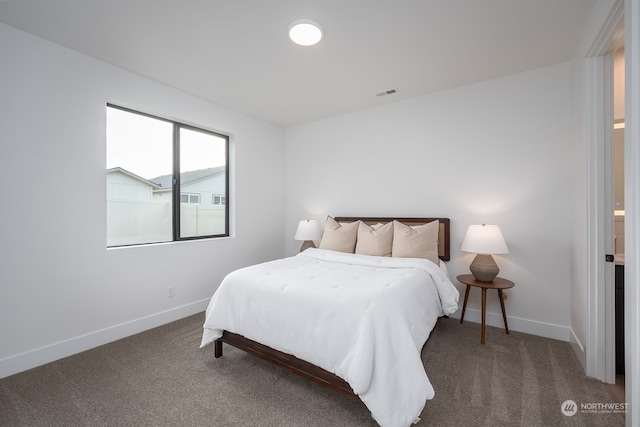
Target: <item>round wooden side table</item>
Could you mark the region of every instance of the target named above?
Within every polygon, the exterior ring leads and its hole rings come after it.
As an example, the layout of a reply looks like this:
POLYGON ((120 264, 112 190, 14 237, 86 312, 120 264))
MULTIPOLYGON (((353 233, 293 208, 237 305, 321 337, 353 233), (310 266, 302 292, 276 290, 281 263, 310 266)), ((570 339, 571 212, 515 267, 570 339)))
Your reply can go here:
POLYGON ((463 323, 465 313, 470 289, 472 286, 482 288, 482 316, 481 339, 481 343, 485 344, 486 311, 486 293, 487 289, 497 289, 502 312, 506 334, 509 334, 508 326, 504 302, 503 290, 514 287, 514 282, 498 277, 497 277, 491 282, 484 282, 476 280, 472 274, 466 274, 457 276, 458 281, 466 285, 466 289, 462 313, 460 323, 463 323))

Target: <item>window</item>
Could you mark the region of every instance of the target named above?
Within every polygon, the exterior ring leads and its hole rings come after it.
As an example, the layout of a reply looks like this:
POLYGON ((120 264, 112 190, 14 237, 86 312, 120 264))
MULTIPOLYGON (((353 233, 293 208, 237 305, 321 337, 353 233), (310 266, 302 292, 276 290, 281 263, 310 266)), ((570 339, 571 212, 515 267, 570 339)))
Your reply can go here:
POLYGON ((181 193, 181 203, 195 204, 199 204, 200 202, 200 194, 185 193, 181 193))
POLYGON ((194 239, 228 236, 229 225, 228 214, 228 136, 109 104, 107 108, 107 163, 106 168, 107 196, 107 246, 111 247, 194 239))

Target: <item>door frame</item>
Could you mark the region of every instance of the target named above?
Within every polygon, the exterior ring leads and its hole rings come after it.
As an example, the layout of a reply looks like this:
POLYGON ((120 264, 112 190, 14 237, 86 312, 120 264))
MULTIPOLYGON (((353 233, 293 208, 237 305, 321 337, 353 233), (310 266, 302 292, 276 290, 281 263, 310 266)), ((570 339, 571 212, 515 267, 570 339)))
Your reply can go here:
POLYGON ((627 409, 626 426, 640 426, 640 273, 639 267, 640 253, 640 2, 628 0, 625 4, 625 162, 625 282, 625 341, 625 375, 627 379, 625 383, 626 400, 629 404, 627 409))
POLYGON ((606 225, 599 211, 604 196, 602 192, 605 186, 604 171, 599 175, 597 156, 604 143, 600 126, 606 126, 604 114, 605 106, 605 56, 619 40, 616 30, 624 21, 625 73, 625 283, 625 365, 625 396, 627 404, 626 426, 640 426, 640 339, 640 215, 640 1, 617 0, 611 6, 611 11, 599 32, 588 54, 584 56, 585 84, 583 88, 586 122, 587 178, 587 261, 589 265, 587 275, 586 352, 586 370, 588 375, 604 380, 611 374, 607 365, 616 363, 611 357, 616 351, 608 346, 604 334, 608 315, 603 282, 597 279, 604 276, 604 244, 603 240, 606 225))
POLYGON ((612 9, 604 26, 584 59, 586 120, 587 209, 587 290, 585 369, 587 374, 608 383, 615 383, 615 309, 614 264, 605 261, 605 254, 613 254, 614 248, 613 183, 613 52, 623 44, 624 10, 624 2, 620 0, 612 9))

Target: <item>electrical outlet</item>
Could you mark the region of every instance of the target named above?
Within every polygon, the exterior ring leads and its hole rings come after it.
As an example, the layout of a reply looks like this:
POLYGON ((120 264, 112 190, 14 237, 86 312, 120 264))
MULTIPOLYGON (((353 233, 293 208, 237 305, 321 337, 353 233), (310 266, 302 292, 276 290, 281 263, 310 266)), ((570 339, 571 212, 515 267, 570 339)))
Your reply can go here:
POLYGON ((508 298, 508 292, 505 290, 503 290, 503 298, 505 302, 508 298))
POLYGON ((169 286, 167 289, 167 297, 170 298, 175 296, 175 287, 173 286, 169 286))

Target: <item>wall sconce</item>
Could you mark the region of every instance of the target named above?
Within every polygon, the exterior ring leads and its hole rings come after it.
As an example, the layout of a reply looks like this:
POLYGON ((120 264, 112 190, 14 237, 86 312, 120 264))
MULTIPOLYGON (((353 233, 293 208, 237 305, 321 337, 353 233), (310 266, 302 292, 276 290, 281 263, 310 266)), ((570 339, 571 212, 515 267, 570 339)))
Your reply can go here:
POLYGON ((309 248, 314 248, 316 247, 313 240, 317 240, 321 238, 322 233, 317 221, 313 220, 304 220, 299 222, 295 235, 294 239, 297 240, 304 241, 300 249, 300 253, 301 252, 309 248))
POLYGON ((492 282, 500 271, 491 254, 503 254, 510 253, 498 225, 469 225, 461 247, 462 251, 469 252, 477 254, 469 268, 476 280, 484 282, 492 282))

